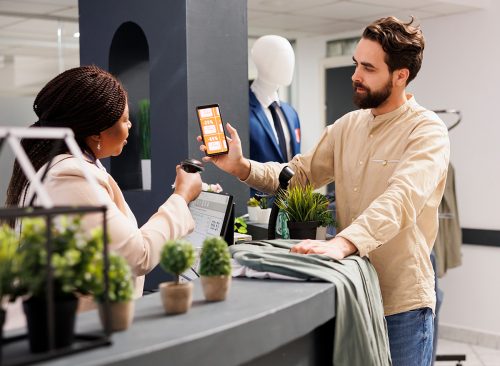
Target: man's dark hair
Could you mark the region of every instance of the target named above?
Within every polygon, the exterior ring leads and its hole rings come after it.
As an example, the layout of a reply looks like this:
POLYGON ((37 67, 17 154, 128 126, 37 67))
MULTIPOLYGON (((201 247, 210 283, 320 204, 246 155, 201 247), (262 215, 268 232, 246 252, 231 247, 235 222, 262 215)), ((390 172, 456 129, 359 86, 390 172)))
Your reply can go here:
POLYGON ((407 68, 409 73, 407 84, 415 78, 421 67, 425 43, 424 38, 419 25, 412 25, 415 19, 411 17, 411 22, 405 23, 395 17, 391 16, 376 20, 365 28, 362 37, 376 42, 380 44, 386 54, 385 62, 388 66, 390 72, 400 69, 407 68))

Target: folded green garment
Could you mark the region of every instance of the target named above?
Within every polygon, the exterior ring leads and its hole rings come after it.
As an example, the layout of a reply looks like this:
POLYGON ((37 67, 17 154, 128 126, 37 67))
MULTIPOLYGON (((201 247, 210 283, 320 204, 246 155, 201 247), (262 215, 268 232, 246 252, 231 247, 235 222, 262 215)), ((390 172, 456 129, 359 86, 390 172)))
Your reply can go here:
POLYGON ((290 248, 299 240, 277 240, 256 241, 230 246, 232 257, 241 264, 257 271, 272 272, 303 279, 318 279, 335 284, 336 294, 336 310, 333 361, 334 366, 384 366, 392 364, 390 354, 387 331, 378 279, 374 268, 367 257, 351 256, 339 261, 326 256, 313 254, 308 255, 289 253, 290 248))

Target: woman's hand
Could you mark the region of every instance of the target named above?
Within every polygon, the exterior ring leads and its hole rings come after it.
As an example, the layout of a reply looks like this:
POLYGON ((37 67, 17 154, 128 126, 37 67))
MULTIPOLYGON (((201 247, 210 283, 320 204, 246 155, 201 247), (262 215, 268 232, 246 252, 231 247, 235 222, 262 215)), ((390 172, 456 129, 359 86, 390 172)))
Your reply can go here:
MULTIPOLYGON (((231 137, 227 137, 229 152, 226 154, 218 155, 210 157, 208 156, 203 157, 203 161, 207 162, 211 162, 219 168, 224 171, 242 180, 247 179, 250 173, 250 161, 244 157, 242 153, 241 141, 237 132, 238 131, 227 122, 226 127, 231 137)), ((204 152, 206 151, 206 145, 200 145, 200 150, 204 152)), ((203 142, 201 136, 197 137, 198 142, 203 142)))
POLYGON ((176 165, 176 173, 175 188, 174 193, 178 194, 183 197, 188 204, 192 201, 198 197, 201 191, 202 183, 201 177, 199 173, 188 173, 183 170, 180 165, 176 165))

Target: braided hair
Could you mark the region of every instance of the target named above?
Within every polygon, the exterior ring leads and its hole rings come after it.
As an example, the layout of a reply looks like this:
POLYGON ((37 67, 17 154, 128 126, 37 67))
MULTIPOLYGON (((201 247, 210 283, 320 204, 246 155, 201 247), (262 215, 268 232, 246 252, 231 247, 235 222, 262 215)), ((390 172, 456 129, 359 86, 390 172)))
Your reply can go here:
MULTIPOLYGON (((33 108, 39 120, 30 126, 31 128, 46 127, 64 127, 73 129, 76 141, 82 150, 94 156, 93 151, 85 144, 85 138, 93 135, 97 135, 115 124, 123 114, 127 101, 127 95, 121 83, 109 73, 96 66, 83 66, 70 69, 60 74, 46 84, 36 96, 33 108)), ((28 156, 36 172, 49 161, 51 157, 68 151, 67 147, 56 140, 44 139, 22 139, 21 144, 28 156)), ((6 206, 18 206, 21 200, 21 196, 27 185, 28 181, 16 159, 14 163, 13 171, 7 192, 6 206)))

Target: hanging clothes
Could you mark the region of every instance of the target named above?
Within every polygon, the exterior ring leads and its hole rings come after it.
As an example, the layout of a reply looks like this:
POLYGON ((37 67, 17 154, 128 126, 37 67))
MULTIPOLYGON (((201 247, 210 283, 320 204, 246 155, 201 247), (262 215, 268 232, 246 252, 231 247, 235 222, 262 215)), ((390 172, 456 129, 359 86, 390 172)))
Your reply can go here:
POLYGON ((447 270, 462 265, 462 259, 461 249, 462 241, 462 235, 458 212, 456 196, 454 167, 450 164, 448 170, 448 174, 443 198, 439 208, 439 228, 437 237, 435 243, 434 248, 436 256, 438 277, 443 277, 447 270))

